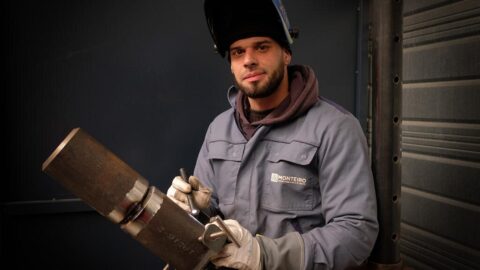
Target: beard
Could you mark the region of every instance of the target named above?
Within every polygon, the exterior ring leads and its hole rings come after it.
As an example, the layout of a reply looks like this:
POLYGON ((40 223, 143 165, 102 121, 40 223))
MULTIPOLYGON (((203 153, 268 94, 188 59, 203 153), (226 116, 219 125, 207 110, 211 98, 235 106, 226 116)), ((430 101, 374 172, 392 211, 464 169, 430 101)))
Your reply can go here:
POLYGON ((243 84, 234 77, 236 87, 243 92, 245 96, 253 99, 258 98, 264 98, 269 96, 275 92, 278 88, 283 79, 284 75, 284 67, 281 62, 277 67, 267 78, 265 82, 259 81, 254 82, 249 84, 243 84))

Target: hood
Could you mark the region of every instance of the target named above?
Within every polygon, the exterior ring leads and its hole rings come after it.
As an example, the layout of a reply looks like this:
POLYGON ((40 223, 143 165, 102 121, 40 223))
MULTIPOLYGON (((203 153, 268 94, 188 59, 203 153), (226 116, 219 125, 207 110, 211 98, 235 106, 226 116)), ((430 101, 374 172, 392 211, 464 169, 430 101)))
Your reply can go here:
POLYGON ((238 125, 244 135, 248 139, 252 137, 257 127, 261 125, 273 125, 292 120, 303 114, 319 100, 319 95, 318 82, 314 73, 313 69, 307 66, 294 65, 288 67, 289 85, 289 94, 280 104, 280 105, 260 121, 250 123, 246 114, 249 109, 249 105, 247 97, 240 91, 233 86, 228 91, 229 102, 235 111, 235 117, 238 125))

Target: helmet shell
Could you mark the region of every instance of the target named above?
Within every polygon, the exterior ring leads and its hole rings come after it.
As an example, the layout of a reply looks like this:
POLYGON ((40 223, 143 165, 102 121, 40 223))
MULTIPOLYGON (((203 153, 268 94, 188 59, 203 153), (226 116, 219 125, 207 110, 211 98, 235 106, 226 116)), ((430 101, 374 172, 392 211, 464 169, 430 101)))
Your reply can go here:
POLYGON ((271 37, 281 45, 289 50, 294 38, 298 37, 298 30, 291 28, 287 15, 286 10, 281 0, 246 0, 242 1, 226 0, 204 0, 204 9, 208 27, 211 35, 213 39, 215 48, 220 55, 224 57, 229 48, 230 44, 239 39, 255 36, 267 36, 271 37))

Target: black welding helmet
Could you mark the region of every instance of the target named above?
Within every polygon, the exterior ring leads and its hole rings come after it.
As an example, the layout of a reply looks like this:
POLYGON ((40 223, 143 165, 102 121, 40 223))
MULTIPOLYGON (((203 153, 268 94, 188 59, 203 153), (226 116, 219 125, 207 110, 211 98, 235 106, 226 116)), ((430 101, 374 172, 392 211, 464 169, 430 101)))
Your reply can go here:
POLYGON ((204 0, 204 9, 208 27, 214 41, 215 49, 223 58, 233 42, 237 40, 254 36, 266 36, 270 37, 276 41, 283 47, 290 51, 290 45, 298 35, 298 30, 292 29, 289 22, 284 5, 280 0, 204 0))

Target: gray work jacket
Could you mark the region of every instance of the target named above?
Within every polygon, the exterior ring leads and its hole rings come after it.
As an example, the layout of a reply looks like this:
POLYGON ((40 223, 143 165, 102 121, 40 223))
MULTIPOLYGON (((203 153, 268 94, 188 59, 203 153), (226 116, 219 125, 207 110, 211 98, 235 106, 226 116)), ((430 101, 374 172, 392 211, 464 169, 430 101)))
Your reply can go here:
MULTIPOLYGON (((373 180, 368 157, 365 137, 356 118, 343 109, 321 98, 306 114, 287 122, 270 126, 260 126, 252 138, 247 141, 239 129, 235 120, 233 107, 216 117, 209 127, 198 158, 194 174, 207 186, 213 190, 211 214, 221 213, 226 219, 235 219, 252 233, 274 238, 278 238, 290 232, 297 232, 302 236, 304 247, 304 269, 343 269, 349 265, 361 263, 367 258, 373 247, 378 231, 376 200, 373 180)), ((229 100, 234 105, 234 95, 229 100)))

